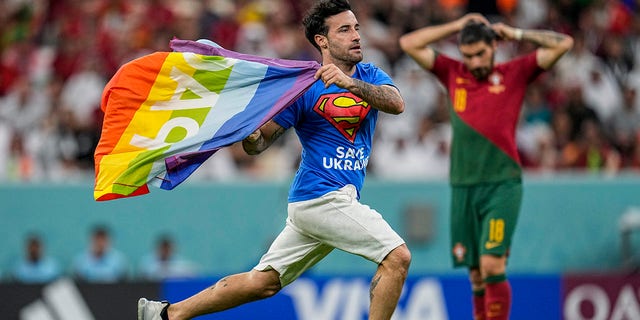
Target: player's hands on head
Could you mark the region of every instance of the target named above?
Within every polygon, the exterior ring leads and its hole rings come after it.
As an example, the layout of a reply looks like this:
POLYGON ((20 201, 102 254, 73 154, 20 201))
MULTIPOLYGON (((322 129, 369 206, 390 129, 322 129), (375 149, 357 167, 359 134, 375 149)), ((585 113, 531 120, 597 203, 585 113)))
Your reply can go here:
POLYGON ((468 13, 462 17, 457 20, 458 26, 458 30, 461 30, 468 22, 472 21, 479 22, 483 23, 487 25, 491 25, 491 24, 486 17, 479 13, 468 13))
POLYGON ((508 40, 513 40, 517 39, 515 34, 517 29, 500 22, 491 25, 491 27, 494 31, 501 39, 508 40))

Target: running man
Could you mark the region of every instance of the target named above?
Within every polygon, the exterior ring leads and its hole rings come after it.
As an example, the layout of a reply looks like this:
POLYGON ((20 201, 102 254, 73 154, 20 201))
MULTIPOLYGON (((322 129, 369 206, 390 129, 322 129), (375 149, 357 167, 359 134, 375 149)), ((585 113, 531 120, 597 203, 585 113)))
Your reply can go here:
POLYGON ((522 194, 522 171, 515 140, 515 131, 527 87, 539 74, 553 66, 573 45, 573 39, 569 36, 550 31, 518 29, 501 23, 491 25, 483 15, 470 13, 454 21, 439 25, 422 28, 404 35, 400 39, 400 47, 423 68, 433 73, 447 89, 452 103, 451 120, 453 135, 451 150, 450 182, 452 190, 451 207, 451 244, 453 263, 455 267, 467 266, 473 293, 473 312, 475 320, 508 319, 511 306, 511 289, 506 276, 506 263, 521 204, 522 194), (494 64, 498 40, 529 41, 538 46, 537 50, 504 63, 494 64), (428 46, 458 33, 458 47, 463 61, 458 61, 436 51, 428 46))
POLYGON ((324 0, 317 3, 303 20, 306 37, 322 54, 322 67, 315 73, 318 80, 301 98, 243 141, 245 152, 257 155, 269 146, 289 128, 294 127, 303 147, 301 163, 289 191, 286 225, 256 266, 250 271, 225 277, 214 285, 182 301, 174 303, 151 301, 141 298, 138 304, 138 320, 181 320, 229 309, 248 302, 273 296, 336 248, 361 256, 377 264, 378 268, 371 281, 369 319, 390 319, 397 305, 409 268, 411 257, 405 242, 389 225, 378 212, 359 202, 359 193, 363 184, 371 147, 373 133, 379 111, 396 114, 404 111, 404 101, 388 75, 372 64, 362 63, 363 55, 361 47, 358 22, 347 0, 324 0))

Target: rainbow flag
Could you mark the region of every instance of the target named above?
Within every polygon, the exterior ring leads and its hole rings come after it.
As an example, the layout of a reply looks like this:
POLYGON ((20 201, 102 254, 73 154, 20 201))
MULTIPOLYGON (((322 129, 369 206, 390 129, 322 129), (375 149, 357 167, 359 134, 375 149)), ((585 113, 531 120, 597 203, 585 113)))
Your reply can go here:
POLYGON ((171 43, 172 52, 156 52, 134 60, 122 66, 105 87, 101 104, 104 115, 101 137, 95 152, 95 176, 94 199, 101 201, 141 195, 149 192, 148 184, 170 191, 185 180, 205 161, 219 149, 242 140, 302 95, 314 81, 313 76, 320 65, 314 61, 302 61, 267 58, 243 54, 224 49, 211 42, 198 42, 174 39, 171 43))

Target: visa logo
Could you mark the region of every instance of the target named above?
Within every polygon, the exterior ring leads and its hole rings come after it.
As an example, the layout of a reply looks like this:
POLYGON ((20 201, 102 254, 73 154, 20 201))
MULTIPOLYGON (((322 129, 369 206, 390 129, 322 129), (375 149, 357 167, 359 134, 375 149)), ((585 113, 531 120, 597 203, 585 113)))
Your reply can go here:
MULTIPOLYGON (((369 306, 369 283, 365 278, 347 279, 349 280, 339 278, 330 280, 321 288, 311 279, 299 278, 281 291, 291 297, 297 318, 303 320, 342 320, 367 319, 369 306)), ((416 282, 410 290, 404 290, 400 299, 400 303, 392 316, 392 320, 448 320, 445 301, 440 282, 434 278, 425 278, 416 282)))

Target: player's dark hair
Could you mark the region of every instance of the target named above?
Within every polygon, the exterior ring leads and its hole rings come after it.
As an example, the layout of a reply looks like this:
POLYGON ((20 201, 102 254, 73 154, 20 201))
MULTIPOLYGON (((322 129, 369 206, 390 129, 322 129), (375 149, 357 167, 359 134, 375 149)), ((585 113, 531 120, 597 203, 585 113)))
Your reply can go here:
POLYGON ((327 18, 352 9, 348 0, 321 0, 316 3, 307 13, 302 21, 305 31, 305 35, 307 39, 316 49, 320 50, 320 48, 313 37, 318 34, 326 36, 328 33, 328 27, 325 22, 327 18))
POLYGON ((488 44, 490 44, 497 39, 497 35, 493 29, 489 26, 484 23, 477 21, 472 20, 467 23, 459 33, 458 42, 459 45, 466 45, 482 41, 488 44))

